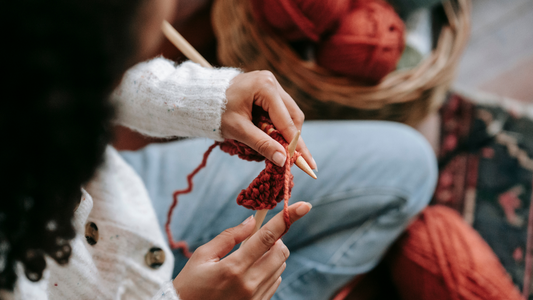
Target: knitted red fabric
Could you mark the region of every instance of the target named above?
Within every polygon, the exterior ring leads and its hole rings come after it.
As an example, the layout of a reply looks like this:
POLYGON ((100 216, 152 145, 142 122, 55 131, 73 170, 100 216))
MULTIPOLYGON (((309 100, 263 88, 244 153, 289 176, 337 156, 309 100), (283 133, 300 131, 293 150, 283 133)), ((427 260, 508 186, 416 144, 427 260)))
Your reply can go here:
POLYGON ((514 300, 523 299, 519 292, 515 287, 501 264, 491 249, 475 230, 468 225, 456 211, 442 206, 433 206, 425 209, 412 225, 408 229, 403 238, 397 243, 391 256, 391 274, 395 285, 402 299, 417 300, 514 300))
POLYGON ((250 161, 260 161, 265 160, 266 167, 252 182, 247 189, 243 189, 237 198, 237 203, 247 208, 255 210, 272 209, 282 200, 285 200, 283 213, 287 231, 291 225, 290 216, 288 210, 288 202, 291 190, 294 185, 290 168, 301 154, 296 150, 292 158, 289 157, 288 148, 288 144, 279 131, 275 129, 270 119, 263 112, 254 122, 275 140, 285 147, 287 155, 287 161, 284 167, 278 167, 251 148, 240 142, 233 140, 226 140, 223 142, 216 142, 208 148, 203 157, 201 164, 191 173, 187 177, 188 185, 186 189, 175 191, 173 195, 173 201, 167 214, 167 220, 165 228, 171 249, 181 249, 186 257, 190 257, 192 254, 188 249, 188 244, 184 241, 174 241, 170 227, 173 211, 178 203, 178 195, 187 194, 191 192, 193 188, 193 178, 200 170, 206 166, 207 159, 214 148, 220 146, 221 150, 231 155, 237 155, 239 158, 250 161))
POLYGON ((259 25, 264 28, 268 28, 272 30, 289 41, 306 40, 317 42, 322 35, 336 26, 340 18, 349 11, 350 4, 350 0, 252 0, 251 3, 254 15, 259 25))
MULTIPOLYGON (((286 175, 285 171, 285 167, 293 165, 295 160, 301 154, 297 153, 289 160, 288 158, 289 163, 284 167, 280 167, 267 160, 265 161, 266 165, 265 169, 254 179, 247 189, 243 189, 237 198, 237 203, 249 209, 258 210, 269 209, 273 209, 280 201, 284 199, 285 183, 285 176, 289 182, 287 199, 290 198, 290 194, 291 190, 294 185, 293 180, 293 176, 290 172, 286 175)), ((284 139, 279 131, 275 130, 270 133, 270 135, 273 139, 280 141, 283 146, 287 147, 288 143, 284 139)), ((266 127, 263 125, 264 131, 268 132, 273 126, 269 119, 266 127)), ((223 151, 230 153, 221 147, 223 151)))
POLYGON ((383 1, 367 0, 359 0, 352 11, 341 20, 338 30, 327 40, 320 44, 317 54, 317 63, 327 69, 360 80, 371 83, 377 82, 394 70, 402 54, 405 45, 404 36, 404 24, 391 6, 383 1))

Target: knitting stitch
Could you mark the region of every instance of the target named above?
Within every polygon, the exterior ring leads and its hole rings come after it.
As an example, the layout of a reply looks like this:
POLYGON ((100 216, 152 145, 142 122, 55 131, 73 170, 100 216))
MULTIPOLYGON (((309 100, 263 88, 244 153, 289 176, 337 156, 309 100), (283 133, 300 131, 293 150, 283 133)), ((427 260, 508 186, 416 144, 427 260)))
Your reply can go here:
POLYGON ((284 204, 283 215, 286 225, 285 234, 291 225, 290 216, 288 210, 288 201, 294 183, 290 168, 301 154, 296 150, 292 158, 289 156, 288 143, 279 131, 274 128, 272 121, 268 117, 264 111, 254 118, 254 123, 278 142, 285 147, 287 158, 285 165, 282 167, 277 166, 254 150, 248 146, 238 141, 225 139, 223 142, 216 142, 208 148, 203 157, 201 164, 191 173, 187 177, 188 185, 186 189, 175 191, 173 195, 173 201, 168 212, 165 228, 171 249, 182 249, 183 253, 186 257, 191 257, 192 253, 189 250, 186 241, 174 241, 170 227, 173 209, 174 210, 178 203, 178 195, 187 194, 191 192, 193 188, 193 178, 200 170, 206 166, 207 159, 215 147, 219 146, 221 150, 231 155, 236 155, 243 160, 252 161, 260 161, 265 160, 266 166, 247 188, 242 190, 237 198, 237 203, 249 209, 258 210, 271 209, 275 208, 278 203, 285 199, 284 204))

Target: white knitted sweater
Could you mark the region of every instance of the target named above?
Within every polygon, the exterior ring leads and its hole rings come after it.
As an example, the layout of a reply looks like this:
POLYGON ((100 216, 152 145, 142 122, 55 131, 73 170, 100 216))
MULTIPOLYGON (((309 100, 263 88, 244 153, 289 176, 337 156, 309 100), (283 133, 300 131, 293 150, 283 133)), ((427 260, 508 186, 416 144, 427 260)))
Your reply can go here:
MULTIPOLYGON (((43 279, 36 283, 29 281, 19 265, 19 277, 14 293, 0 292, 0 299, 42 300, 75 299, 100 299, 179 300, 171 281, 174 259, 159 226, 147 192, 141 180, 130 166, 126 164, 112 147, 108 147, 105 156, 105 163, 98 171, 95 177, 84 189, 81 201, 73 220, 77 234, 72 243, 72 255, 67 266, 59 266, 51 259, 47 259, 47 267, 43 279), (152 247, 162 248, 166 258, 160 268, 151 268, 144 259, 152 247), (98 227, 98 239, 92 246, 86 238, 86 224, 93 222, 98 227)), ((201 136, 221 140, 220 121, 226 103, 225 92, 232 78, 241 73, 235 69, 206 69, 190 62, 177 66, 172 62, 162 58, 157 58, 148 62, 138 64, 127 72, 112 97, 118 108, 117 122, 147 135, 159 137, 186 136, 201 136)))

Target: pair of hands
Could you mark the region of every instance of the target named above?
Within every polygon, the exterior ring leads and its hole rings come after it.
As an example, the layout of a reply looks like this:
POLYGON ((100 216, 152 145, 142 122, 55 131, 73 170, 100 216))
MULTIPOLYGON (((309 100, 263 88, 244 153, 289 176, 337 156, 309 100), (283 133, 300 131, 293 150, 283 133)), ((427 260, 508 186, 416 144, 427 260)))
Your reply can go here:
MULTIPOLYGON (((247 243, 230 255, 225 257, 235 246, 251 235, 255 226, 255 220, 252 216, 238 226, 226 230, 208 243, 198 248, 173 283, 181 299, 188 300, 204 299, 247 300, 266 300, 272 297, 281 282, 281 275, 285 268, 285 262, 289 255, 289 251, 280 238, 285 230, 285 222, 280 212, 249 239, 247 243)), ((272 73, 265 71, 257 71, 238 75, 234 78, 226 92, 228 102, 222 118, 221 131, 224 138, 237 140, 246 144, 279 166, 283 166, 286 159, 285 148, 252 123, 252 112, 253 104, 262 107, 269 115, 274 125, 281 133, 287 141, 291 141, 301 128, 304 120, 304 115, 293 100, 281 87, 272 73)), ((311 204, 303 202, 299 202, 288 207, 292 223, 309 212, 311 204)), ((297 148, 312 168, 316 169, 316 164, 303 140, 300 137, 297 148)))

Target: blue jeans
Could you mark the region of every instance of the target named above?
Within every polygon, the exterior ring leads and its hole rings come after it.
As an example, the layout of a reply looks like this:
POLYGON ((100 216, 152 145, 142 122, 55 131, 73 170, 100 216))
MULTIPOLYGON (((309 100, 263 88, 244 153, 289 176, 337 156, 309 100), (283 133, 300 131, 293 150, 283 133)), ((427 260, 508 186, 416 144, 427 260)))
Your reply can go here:
MULTIPOLYGON (((306 121, 301 134, 319 166, 318 180, 314 180, 297 168, 292 169, 295 184, 290 202, 307 201, 313 204, 311 212, 293 225, 283 239, 291 252, 282 282, 273 299, 326 299, 356 275, 367 272, 375 266, 392 243, 402 232, 414 216, 426 206, 432 195, 437 177, 436 160, 432 149, 423 137, 411 128, 397 123, 361 121, 306 121)), ((208 242, 225 229, 238 224, 254 212, 237 205, 235 200, 239 192, 248 186, 264 167, 264 163, 248 162, 224 153, 217 149, 210 156, 206 167, 194 179, 194 191, 190 194, 182 197, 174 213, 172 228, 175 240, 186 240, 192 250, 208 242)), ((203 153, 213 141, 201 139, 190 139, 166 144, 152 145, 140 151, 120 153, 124 158, 138 173, 144 181, 151 197, 162 229, 166 220, 166 216, 174 190, 186 188, 186 176, 201 162, 203 153)), ((180 251, 176 251, 175 276, 181 270, 187 261, 180 251)), ((281 204, 267 215, 267 220, 282 209, 281 204)))

